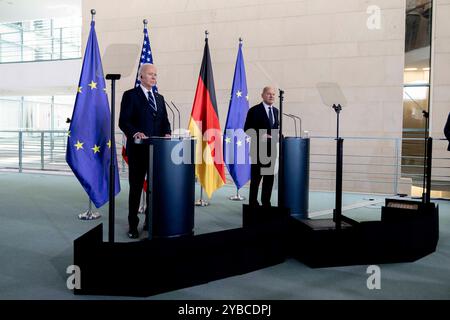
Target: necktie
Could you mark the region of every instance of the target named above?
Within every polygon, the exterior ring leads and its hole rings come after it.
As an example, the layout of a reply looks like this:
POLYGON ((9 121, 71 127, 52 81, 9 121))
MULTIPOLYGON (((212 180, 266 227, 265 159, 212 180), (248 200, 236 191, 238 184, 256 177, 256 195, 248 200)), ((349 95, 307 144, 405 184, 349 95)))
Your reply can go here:
POLYGON ((275 126, 274 125, 274 120, 272 112, 272 107, 270 107, 268 108, 269 112, 269 119, 271 127, 275 126))
POLYGON ((149 104, 156 112, 157 110, 157 109, 155 101, 151 91, 148 91, 148 98, 149 104))

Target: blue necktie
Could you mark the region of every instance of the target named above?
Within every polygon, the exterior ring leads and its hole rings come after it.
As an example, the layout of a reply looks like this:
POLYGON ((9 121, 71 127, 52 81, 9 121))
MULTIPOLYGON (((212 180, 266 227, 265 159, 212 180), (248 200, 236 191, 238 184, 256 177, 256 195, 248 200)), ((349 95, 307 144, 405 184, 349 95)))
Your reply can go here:
POLYGON ((272 129, 274 126, 274 120, 272 112, 272 107, 270 107, 268 108, 269 112, 269 119, 271 127, 272 129))
POLYGON ((148 91, 148 98, 149 104, 156 112, 157 110, 156 104, 151 91, 148 91))

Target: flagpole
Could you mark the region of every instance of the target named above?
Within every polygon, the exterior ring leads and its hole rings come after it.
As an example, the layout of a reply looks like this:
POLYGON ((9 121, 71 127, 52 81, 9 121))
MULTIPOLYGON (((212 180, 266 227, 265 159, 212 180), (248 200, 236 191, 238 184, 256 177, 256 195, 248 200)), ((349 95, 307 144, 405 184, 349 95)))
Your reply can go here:
MULTIPOLYGON (((79 214, 78 217, 81 220, 93 220, 97 219, 101 217, 101 214, 92 210, 92 202, 90 198, 89 199, 88 210, 83 213, 79 214)), ((94 17, 96 13, 96 11, 95 9, 91 9, 91 20, 94 21, 94 17)))
POLYGON ((144 31, 143 33, 145 34, 145 30, 148 29, 148 20, 147 19, 143 19, 144 31))
POLYGON ((200 183, 200 199, 195 202, 195 206, 200 206, 202 207, 209 206, 209 202, 208 202, 205 200, 203 200, 203 189, 200 183))
MULTIPOLYGON (((200 199, 195 202, 195 206, 200 206, 202 207, 207 206, 210 204, 205 200, 203 200, 203 189, 201 183, 200 184, 200 199)), ((209 34, 208 30, 205 30, 205 42, 207 42, 208 38, 208 34, 209 34)))
POLYGON ((237 201, 241 201, 245 200, 245 197, 244 197, 239 194, 239 190, 236 186, 236 195, 231 196, 230 195, 229 200, 237 201))
MULTIPOLYGON (((239 189, 236 185, 236 195, 231 196, 230 195, 229 200, 236 201, 241 201, 245 200, 245 197, 241 196, 239 193, 239 189)), ((239 37, 239 46, 241 46, 243 42, 243 41, 242 37, 239 37)), ((233 93, 232 94, 233 96, 233 93)))
MULTIPOLYGON (((245 197, 244 197, 239 194, 239 190, 236 186, 236 195, 231 196, 230 195, 229 200, 237 201, 241 201, 245 200, 245 197)), ((241 45, 243 41, 243 40, 240 36, 239 38, 239 45, 241 45)))

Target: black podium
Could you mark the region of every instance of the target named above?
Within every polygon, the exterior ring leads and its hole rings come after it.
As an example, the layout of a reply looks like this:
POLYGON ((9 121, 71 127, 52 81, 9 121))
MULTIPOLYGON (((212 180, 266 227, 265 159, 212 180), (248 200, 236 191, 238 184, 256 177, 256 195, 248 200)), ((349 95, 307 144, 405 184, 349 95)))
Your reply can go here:
POLYGON ((282 159, 285 173, 282 183, 285 191, 283 195, 282 203, 285 208, 289 208, 292 216, 293 215, 300 218, 307 218, 309 201, 309 169, 310 139, 308 138, 292 137, 285 137, 283 140, 283 155, 282 159))
POLYGON ((148 202, 149 226, 149 238, 165 238, 192 235, 194 226, 195 179, 194 152, 195 140, 188 138, 152 137, 141 141, 148 146, 150 155, 149 160, 148 202))

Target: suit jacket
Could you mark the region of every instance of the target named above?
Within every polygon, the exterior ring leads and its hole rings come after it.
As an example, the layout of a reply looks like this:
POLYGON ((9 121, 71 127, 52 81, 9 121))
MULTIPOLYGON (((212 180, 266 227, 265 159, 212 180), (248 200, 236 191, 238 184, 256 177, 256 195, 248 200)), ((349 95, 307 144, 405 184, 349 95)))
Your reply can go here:
MULTIPOLYGON (((258 136, 252 137, 251 150, 251 156, 259 155, 260 146, 263 142, 259 140, 263 134, 266 133, 270 135, 272 134, 272 129, 279 129, 279 111, 273 106, 274 122, 275 122, 273 126, 270 125, 270 121, 265 109, 263 102, 249 109, 246 119, 244 127, 244 131, 251 129, 255 130, 258 136), (254 142, 255 137, 256 139, 256 145, 254 142)), ((270 139, 267 139, 267 145, 268 155, 270 156, 271 152, 270 139)), ((255 162, 252 156, 252 163, 256 163, 260 165, 259 157, 255 162)), ((272 137, 273 139, 277 137, 272 137)))
POLYGON ((119 127, 125 134, 127 138, 127 147, 133 143, 133 135, 138 132, 142 132, 147 136, 163 136, 171 133, 171 129, 163 96, 157 93, 154 93, 157 107, 156 113, 150 105, 141 87, 139 86, 124 92, 121 103, 121 107, 119 119, 119 127))
POLYGON ((450 151, 450 113, 449 113, 447 121, 444 129, 444 133, 446 137, 449 142, 448 149, 446 150, 450 151))

